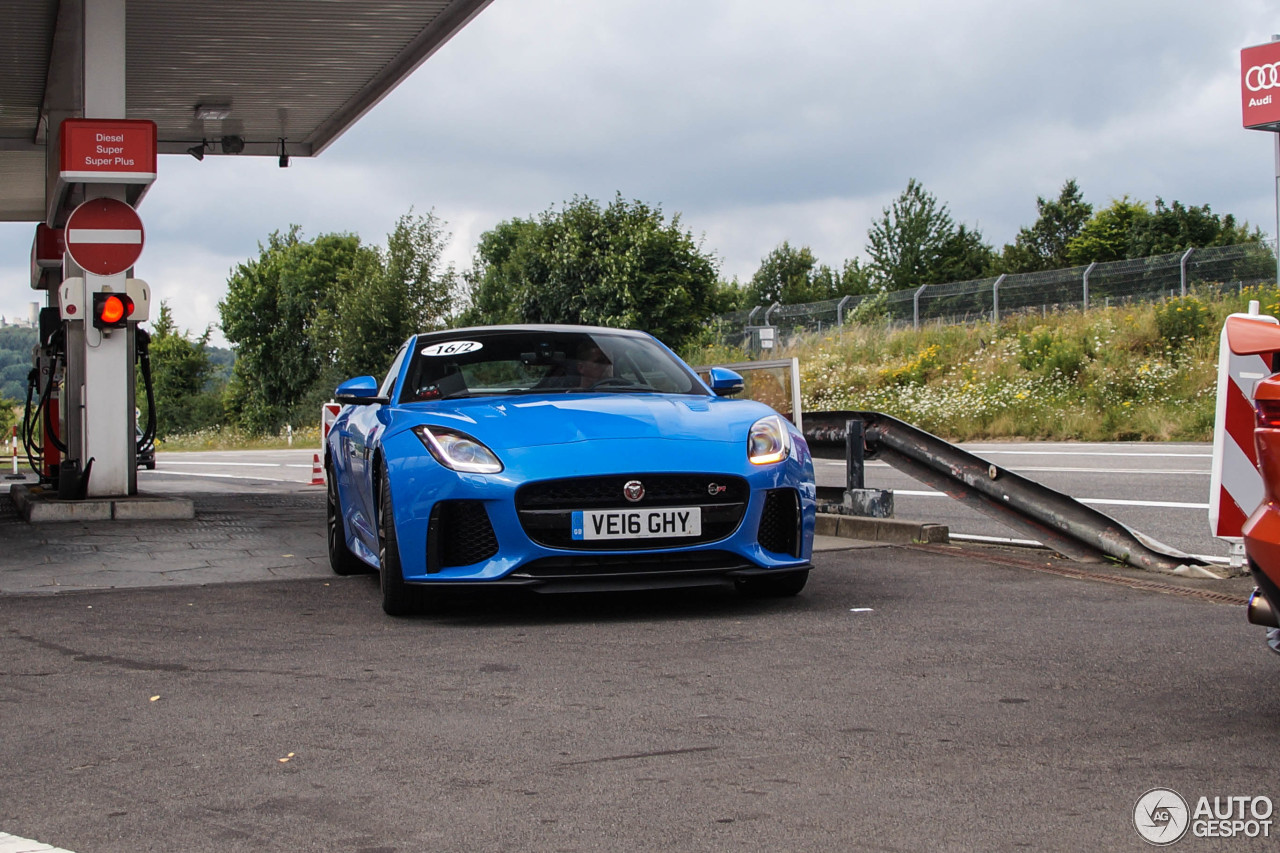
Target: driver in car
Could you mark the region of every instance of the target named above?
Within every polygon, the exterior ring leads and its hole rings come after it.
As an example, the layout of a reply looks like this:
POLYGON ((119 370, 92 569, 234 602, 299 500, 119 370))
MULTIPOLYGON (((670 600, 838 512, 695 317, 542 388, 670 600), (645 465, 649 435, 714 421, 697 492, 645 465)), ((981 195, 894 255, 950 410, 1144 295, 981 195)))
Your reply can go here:
POLYGON ((604 379, 612 376, 613 372, 612 363, 595 342, 587 342, 580 347, 577 353, 577 369, 579 377, 579 388, 590 388, 604 379))

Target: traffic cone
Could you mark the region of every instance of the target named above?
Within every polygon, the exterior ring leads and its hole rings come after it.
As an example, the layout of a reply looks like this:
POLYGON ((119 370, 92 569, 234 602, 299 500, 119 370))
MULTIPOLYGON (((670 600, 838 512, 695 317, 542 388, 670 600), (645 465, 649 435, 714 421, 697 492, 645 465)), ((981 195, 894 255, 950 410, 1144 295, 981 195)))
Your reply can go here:
POLYGON ((311 485, 325 485, 325 476, 321 464, 319 454, 313 454, 313 468, 311 485))

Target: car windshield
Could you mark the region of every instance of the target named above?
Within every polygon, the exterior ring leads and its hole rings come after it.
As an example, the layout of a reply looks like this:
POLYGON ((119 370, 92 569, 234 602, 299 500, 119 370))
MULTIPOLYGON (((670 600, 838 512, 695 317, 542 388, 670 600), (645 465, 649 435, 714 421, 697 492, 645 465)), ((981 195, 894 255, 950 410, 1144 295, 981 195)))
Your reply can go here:
POLYGON ((399 399, 405 402, 494 395, 587 392, 705 394, 694 375, 665 349, 648 338, 593 331, 517 330, 472 330, 419 336, 399 399))

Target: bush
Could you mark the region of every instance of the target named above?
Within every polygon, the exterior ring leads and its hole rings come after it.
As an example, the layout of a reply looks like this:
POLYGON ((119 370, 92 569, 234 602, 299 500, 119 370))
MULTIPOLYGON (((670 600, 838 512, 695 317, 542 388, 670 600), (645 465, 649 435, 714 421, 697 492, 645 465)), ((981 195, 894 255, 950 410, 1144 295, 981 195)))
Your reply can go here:
POLYGON ((1213 313, 1196 295, 1171 299, 1155 307, 1155 321, 1161 338, 1176 347, 1208 336, 1214 330, 1213 313))
POLYGON ((1025 370, 1038 373, 1048 378, 1058 375, 1069 380, 1074 380, 1090 361, 1090 355, 1083 342, 1068 339, 1044 327, 1037 327, 1031 334, 1019 335, 1019 365, 1025 370))

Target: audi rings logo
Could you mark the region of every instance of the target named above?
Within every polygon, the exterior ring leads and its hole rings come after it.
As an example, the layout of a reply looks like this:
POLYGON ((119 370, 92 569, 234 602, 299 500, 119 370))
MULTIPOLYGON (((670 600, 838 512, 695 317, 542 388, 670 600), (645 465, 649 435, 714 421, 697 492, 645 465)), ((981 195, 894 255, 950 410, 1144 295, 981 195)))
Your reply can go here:
POLYGON ((1273 89, 1280 88, 1280 62, 1250 67, 1244 77, 1245 86, 1252 92, 1256 92, 1273 89))

